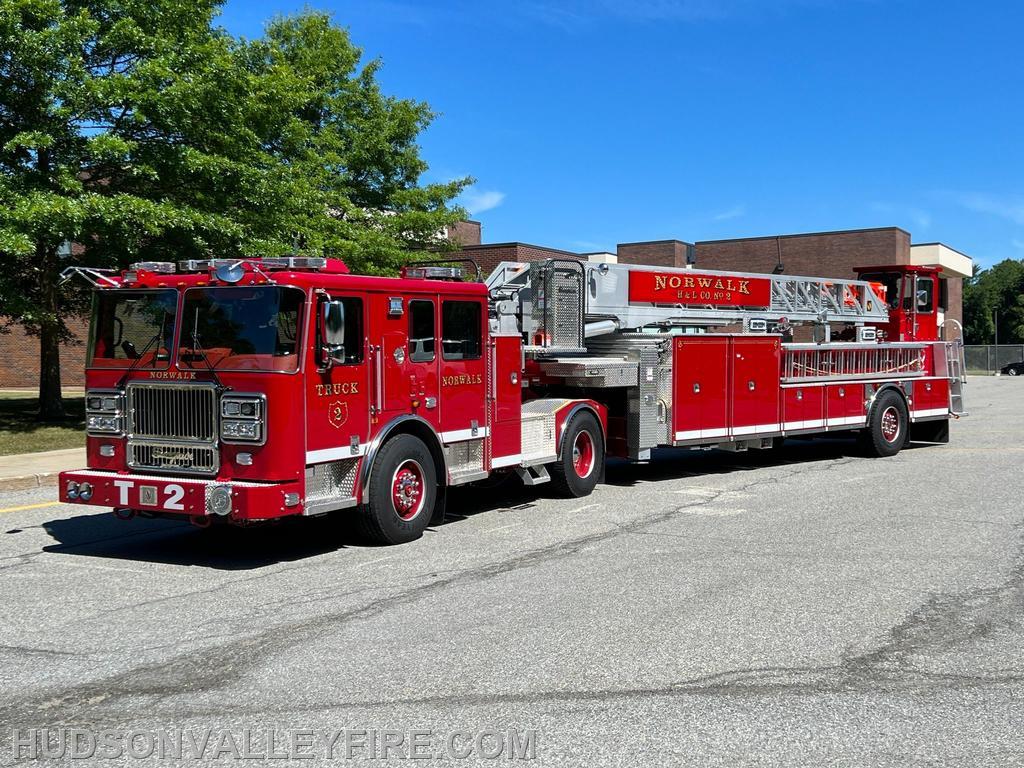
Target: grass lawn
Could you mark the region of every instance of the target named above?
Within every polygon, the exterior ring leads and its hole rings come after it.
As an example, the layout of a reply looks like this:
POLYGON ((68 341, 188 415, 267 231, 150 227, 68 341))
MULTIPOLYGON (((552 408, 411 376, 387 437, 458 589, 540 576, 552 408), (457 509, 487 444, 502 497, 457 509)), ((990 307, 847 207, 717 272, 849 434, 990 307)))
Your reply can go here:
POLYGON ((0 455, 7 455, 85 446, 84 422, 84 396, 64 396, 64 403, 68 419, 56 422, 41 422, 37 420, 38 399, 29 393, 13 392, 0 392, 0 455))

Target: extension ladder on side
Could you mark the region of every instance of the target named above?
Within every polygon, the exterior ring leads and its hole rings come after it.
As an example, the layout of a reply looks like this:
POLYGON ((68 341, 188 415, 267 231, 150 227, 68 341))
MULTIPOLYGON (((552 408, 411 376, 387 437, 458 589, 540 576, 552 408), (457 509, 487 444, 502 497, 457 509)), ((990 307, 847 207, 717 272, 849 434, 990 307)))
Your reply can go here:
POLYGON ((942 329, 945 342, 945 351, 947 374, 950 380, 949 388, 950 396, 949 412, 956 417, 969 415, 964 406, 964 393, 966 378, 964 355, 964 348, 963 327, 957 320, 950 318, 943 323, 942 329), (957 337, 951 339, 946 338, 946 323, 953 325, 957 337))

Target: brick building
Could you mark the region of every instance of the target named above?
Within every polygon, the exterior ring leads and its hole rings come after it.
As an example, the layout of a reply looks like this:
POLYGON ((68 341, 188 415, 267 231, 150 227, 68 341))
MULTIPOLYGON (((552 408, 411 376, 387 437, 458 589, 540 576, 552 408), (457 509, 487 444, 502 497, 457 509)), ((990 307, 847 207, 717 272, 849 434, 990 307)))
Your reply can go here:
MULTIPOLYGON (((20 326, 13 325, 0 335, 0 388, 37 388, 39 383, 40 350, 38 337, 27 334, 20 326)), ((60 347, 62 387, 84 386, 85 344, 88 334, 87 320, 79 318, 70 318, 68 322, 69 329, 75 334, 75 341, 60 347)))

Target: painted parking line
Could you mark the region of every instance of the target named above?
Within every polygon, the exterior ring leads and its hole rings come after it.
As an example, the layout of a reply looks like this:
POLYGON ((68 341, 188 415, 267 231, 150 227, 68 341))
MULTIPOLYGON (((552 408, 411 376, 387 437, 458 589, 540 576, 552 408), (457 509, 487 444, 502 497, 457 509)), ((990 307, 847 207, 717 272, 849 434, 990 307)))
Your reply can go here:
POLYGON ((0 514, 36 509, 59 505, 62 503, 58 501, 47 502, 17 506, 6 508, 0 508, 0 514))

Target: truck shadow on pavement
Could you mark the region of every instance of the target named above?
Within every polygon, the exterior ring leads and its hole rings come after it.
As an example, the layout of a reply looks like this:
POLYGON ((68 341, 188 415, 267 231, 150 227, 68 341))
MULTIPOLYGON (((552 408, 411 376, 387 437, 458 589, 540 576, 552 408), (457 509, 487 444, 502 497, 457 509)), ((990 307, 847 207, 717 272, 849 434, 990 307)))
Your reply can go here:
MULTIPOLYGON (((319 519, 291 518, 275 523, 247 527, 221 526, 199 529, 184 521, 137 518, 127 521, 117 520, 111 513, 85 514, 48 521, 42 527, 57 542, 43 548, 44 552, 226 570, 253 570, 285 562, 293 562, 344 549, 364 549, 379 546, 364 541, 353 523, 355 510, 346 510, 319 519)), ((609 461, 604 484, 625 488, 639 483, 747 471, 783 465, 806 465, 860 455, 854 441, 841 439, 821 439, 813 441, 789 440, 780 448, 736 453, 715 450, 704 452, 670 449, 657 450, 650 462, 635 464, 623 461, 609 461)), ((425 536, 435 535, 438 530, 489 512, 502 511, 514 513, 517 508, 527 508, 552 495, 544 485, 534 488, 524 487, 513 477, 504 482, 451 489, 444 524, 429 528, 425 536)))

